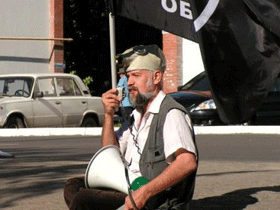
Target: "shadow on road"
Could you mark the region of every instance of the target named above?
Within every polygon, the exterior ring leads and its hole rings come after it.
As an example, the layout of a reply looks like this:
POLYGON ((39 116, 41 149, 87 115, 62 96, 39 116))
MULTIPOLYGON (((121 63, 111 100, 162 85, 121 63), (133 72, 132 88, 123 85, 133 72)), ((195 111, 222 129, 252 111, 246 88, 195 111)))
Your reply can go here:
MULTIPOLYGON (((67 179, 77 175, 84 174, 88 163, 85 159, 89 159, 93 154, 86 154, 78 155, 65 153, 65 156, 56 156, 64 153, 48 149, 42 150, 30 149, 24 151, 24 157, 17 156, 12 159, 2 159, 0 163, 0 186, 1 184, 0 193, 1 194, 0 201, 0 209, 15 206, 17 202, 19 202, 24 199, 45 195, 50 194, 57 190, 63 189, 67 179)), ((18 150, 18 154, 23 152, 18 150)), ((61 199, 63 199, 63 195, 61 195, 61 199)))
POLYGON ((226 210, 224 209, 231 210, 242 210, 249 205, 254 204, 258 202, 258 199, 252 196, 253 195, 259 192, 263 191, 280 192, 280 186, 274 186, 270 187, 265 187, 253 188, 237 190, 229 193, 224 194, 220 196, 209 197, 192 201, 190 205, 190 209, 193 210, 226 210))

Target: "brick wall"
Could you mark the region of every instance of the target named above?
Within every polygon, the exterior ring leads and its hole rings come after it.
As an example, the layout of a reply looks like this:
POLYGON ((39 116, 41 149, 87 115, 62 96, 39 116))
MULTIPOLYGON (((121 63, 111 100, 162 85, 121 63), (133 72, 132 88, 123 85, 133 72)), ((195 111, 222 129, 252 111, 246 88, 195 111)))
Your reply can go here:
MULTIPOLYGON (((63 33, 63 0, 51 0, 50 3, 50 22, 51 20, 50 27, 50 37, 55 38, 63 38, 64 34, 63 33)), ((63 41, 52 41, 51 45, 51 47, 50 72, 64 72, 64 48, 63 41)))
POLYGON ((181 69, 182 61, 182 38, 179 37, 175 35, 169 33, 163 32, 163 52, 166 58, 166 69, 164 77, 163 87, 163 91, 166 93, 177 91, 177 86, 181 85, 182 75, 182 67, 181 69))

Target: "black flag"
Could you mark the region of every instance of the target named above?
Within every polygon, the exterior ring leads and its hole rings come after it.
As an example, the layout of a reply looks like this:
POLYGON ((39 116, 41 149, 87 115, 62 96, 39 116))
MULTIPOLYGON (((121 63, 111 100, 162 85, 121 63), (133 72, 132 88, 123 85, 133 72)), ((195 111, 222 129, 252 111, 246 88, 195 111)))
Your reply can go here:
POLYGON ((193 15, 190 6, 189 0, 180 1, 178 0, 110 0, 113 5, 114 11, 117 15, 128 18, 137 22, 151 26, 161 30, 167 31, 179 36, 184 37, 193 41, 196 41, 196 37, 195 33, 193 29, 193 15))
MULTIPOLYGON (((208 19, 205 25, 195 22, 195 27, 198 31, 198 38, 206 72, 209 78, 211 89, 220 117, 225 123, 232 124, 242 123, 247 121, 251 118, 274 83, 280 71, 280 1, 276 0, 217 0, 217 4, 213 13, 208 19)), ((204 9, 210 1, 206 0, 191 0, 192 10, 195 18, 200 16, 204 9)))
POLYGON ((236 124, 246 122, 252 117, 274 83, 280 71, 280 0, 115 0, 111 0, 114 4, 116 14, 153 27, 170 32, 177 35, 194 41, 199 42, 205 69, 210 81, 211 91, 220 117, 226 124, 236 124))

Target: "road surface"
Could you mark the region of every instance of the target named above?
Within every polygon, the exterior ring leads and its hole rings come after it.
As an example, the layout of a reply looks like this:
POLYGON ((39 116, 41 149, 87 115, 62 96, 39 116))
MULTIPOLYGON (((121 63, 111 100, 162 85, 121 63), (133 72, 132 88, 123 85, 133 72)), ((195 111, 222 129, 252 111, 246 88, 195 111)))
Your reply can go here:
MULTIPOLYGON (((197 135, 197 141, 200 159, 195 191, 191 207, 192 210, 238 210, 244 209, 249 210, 278 210, 280 205, 280 135, 238 134, 231 135, 197 135)), ((0 150, 14 154, 16 158, 0 159, 0 209, 11 210, 67 210, 63 197, 63 188, 67 179, 76 176, 84 176, 88 162, 96 151, 100 148, 100 137, 78 136, 57 136, 53 137, 2 137, 0 141, 0 150)))

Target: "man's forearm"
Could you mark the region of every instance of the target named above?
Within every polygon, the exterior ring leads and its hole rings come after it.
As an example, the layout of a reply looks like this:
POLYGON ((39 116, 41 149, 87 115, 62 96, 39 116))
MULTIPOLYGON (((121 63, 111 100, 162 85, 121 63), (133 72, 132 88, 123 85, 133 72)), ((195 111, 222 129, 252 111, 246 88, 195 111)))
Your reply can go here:
POLYGON ((108 145, 115 145, 119 146, 118 142, 117 142, 114 130, 114 125, 113 116, 109 114, 105 114, 105 117, 102 132, 102 147, 108 145))
POLYGON ((149 183, 143 186, 138 190, 142 190, 145 195, 147 195, 147 199, 165 190, 181 181, 185 176, 196 170, 197 166, 196 160, 194 155, 191 153, 184 153, 179 156, 176 159, 173 163, 168 166, 165 170, 149 183))

